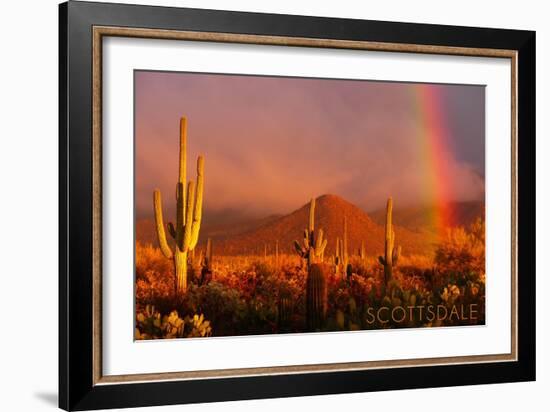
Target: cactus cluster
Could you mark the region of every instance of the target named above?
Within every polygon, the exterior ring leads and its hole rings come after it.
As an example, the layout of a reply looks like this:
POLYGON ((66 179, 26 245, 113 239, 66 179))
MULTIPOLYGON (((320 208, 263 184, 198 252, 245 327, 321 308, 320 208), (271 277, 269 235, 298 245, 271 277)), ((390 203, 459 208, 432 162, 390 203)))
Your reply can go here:
POLYGON ((322 262, 324 258, 324 251, 327 244, 327 240, 323 238, 323 230, 319 229, 316 236, 315 231, 315 200, 313 197, 310 202, 309 217, 309 223, 308 228, 304 229, 304 236, 302 244, 296 240, 294 242, 295 250, 301 258, 306 260, 308 269, 313 264, 317 262, 322 262))
POLYGON ((308 331, 317 331, 322 330, 325 324, 327 309, 327 281, 329 273, 329 268, 326 264, 320 263, 316 263, 311 265, 310 265, 306 282, 306 319, 308 331))
POLYGON ((135 340, 164 339, 168 339, 190 337, 203 337, 211 335, 212 329, 209 321, 205 319, 203 314, 196 314, 192 316, 186 316, 183 320, 175 309, 168 315, 161 316, 160 312, 152 305, 147 305, 143 312, 138 312, 136 319, 135 336, 135 340))
POLYGON ((204 156, 199 156, 197 160, 197 182, 186 180, 187 156, 186 152, 187 140, 187 119, 183 116, 180 121, 179 171, 178 181, 176 185, 176 224, 168 223, 168 230, 174 241, 174 250, 169 246, 166 236, 163 218, 161 194, 160 190, 155 189, 153 198, 156 229, 158 239, 161 250, 166 258, 173 260, 176 274, 176 291, 178 295, 184 294, 187 288, 187 275, 188 253, 194 249, 198 241, 199 233, 202 217, 202 205, 204 181, 204 156))
POLYGON ((395 245, 395 233, 393 228, 392 219, 393 202, 391 197, 387 200, 385 230, 385 239, 384 256, 379 256, 379 262, 384 268, 384 278, 387 286, 391 281, 393 276, 393 268, 397 263, 401 253, 401 246, 395 245))

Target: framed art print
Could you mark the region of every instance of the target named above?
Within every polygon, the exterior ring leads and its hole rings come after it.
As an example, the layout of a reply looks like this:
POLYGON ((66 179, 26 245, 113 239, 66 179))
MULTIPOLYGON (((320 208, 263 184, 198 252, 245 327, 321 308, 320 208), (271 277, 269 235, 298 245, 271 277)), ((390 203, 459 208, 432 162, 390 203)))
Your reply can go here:
POLYGON ((535 380, 534 162, 535 144, 535 32, 81 2, 60 5, 60 408, 77 410, 535 380))

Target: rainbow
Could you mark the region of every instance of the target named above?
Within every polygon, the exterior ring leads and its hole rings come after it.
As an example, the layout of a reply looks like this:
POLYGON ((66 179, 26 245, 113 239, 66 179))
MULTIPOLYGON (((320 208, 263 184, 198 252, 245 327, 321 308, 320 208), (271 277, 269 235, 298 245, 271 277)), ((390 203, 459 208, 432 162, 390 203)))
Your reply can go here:
POLYGON ((417 127, 415 133, 419 143, 419 167, 423 168, 425 185, 422 193, 425 204, 435 206, 431 215, 432 224, 439 234, 444 234, 447 228, 454 225, 451 191, 452 173, 449 169, 451 157, 451 150, 449 150, 449 133, 444 112, 444 104, 442 96, 442 89, 439 85, 421 84, 416 84, 411 87, 417 127))

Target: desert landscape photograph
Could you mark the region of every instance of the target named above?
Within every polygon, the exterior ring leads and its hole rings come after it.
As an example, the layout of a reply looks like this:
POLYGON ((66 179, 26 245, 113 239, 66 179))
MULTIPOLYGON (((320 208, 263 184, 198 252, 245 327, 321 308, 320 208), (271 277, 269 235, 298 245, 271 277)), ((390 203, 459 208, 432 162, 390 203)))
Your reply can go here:
POLYGON ((321 332, 347 332, 384 329, 485 325, 485 87, 472 85, 431 84, 335 79, 149 71, 134 71, 135 210, 135 340, 140 340, 321 332))

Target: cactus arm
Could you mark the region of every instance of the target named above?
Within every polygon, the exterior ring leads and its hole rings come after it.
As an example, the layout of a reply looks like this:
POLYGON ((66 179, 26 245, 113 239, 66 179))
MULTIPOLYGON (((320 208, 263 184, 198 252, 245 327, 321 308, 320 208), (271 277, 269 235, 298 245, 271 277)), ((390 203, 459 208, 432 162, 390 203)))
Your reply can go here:
POLYGON ((177 233, 175 228, 172 222, 169 222, 168 225, 168 230, 172 238, 175 240, 177 239, 177 233))
MULTIPOLYGON (((189 181, 188 184, 187 196, 187 200, 186 221, 188 222, 192 222, 193 216, 194 201, 195 191, 195 184, 193 181, 189 181)), ((184 235, 182 244, 179 249, 185 252, 190 250, 189 246, 191 242, 192 234, 192 224, 186 224, 185 227, 184 235)))
POLYGON ((328 243, 327 239, 324 239, 322 244, 321 245, 319 249, 319 256, 321 256, 323 255, 325 250, 328 243))
POLYGON ((157 188, 154 192, 154 206, 156 229, 158 239, 161 250, 164 256, 169 259, 173 257, 173 254, 167 242, 164 227, 162 211, 162 206, 161 193, 157 188))
POLYGON ((402 248, 400 247, 402 246, 395 246, 393 252, 392 261, 392 265, 397 265, 397 263, 400 257, 402 248))
POLYGON ((386 212, 385 241, 385 261, 390 264, 392 260, 392 251, 393 245, 392 245, 394 233, 393 234, 392 219, 393 199, 390 197, 387 202, 386 212))
POLYGON ((294 241, 294 246, 297 253, 302 257, 304 257, 306 252, 305 251, 297 240, 294 241))
POLYGON ((309 219, 309 231, 311 234, 314 230, 315 207, 316 202, 315 198, 312 198, 310 202, 309 219))
POLYGON ((183 242, 185 222, 185 183, 179 182, 176 185, 176 224, 175 228, 176 238, 175 236, 176 242, 181 251, 182 249, 183 242))
MULTIPOLYGON (((302 250, 299 242, 297 241, 299 240, 294 240, 293 244, 295 249, 298 254, 300 254, 302 250)), ((265 244, 264 247, 265 249, 265 244)))
MULTIPOLYGON (((180 136, 179 159, 179 165, 178 182, 183 184, 183 188, 185 189, 186 181, 187 157, 187 117, 181 117, 180 122, 180 136)), ((184 189, 182 195, 183 214, 182 217, 185 218, 186 213, 185 209, 186 205, 186 194, 184 189)), ((182 225, 184 225, 187 223, 183 220, 182 225)))
POLYGON ((315 239, 315 249, 316 255, 318 255, 320 254, 320 250, 323 243, 323 230, 319 228, 317 237, 315 239))
POLYGON ((195 196, 195 202, 193 214, 192 231, 191 243, 189 245, 189 249, 194 249, 198 241, 199 234, 202 217, 203 188, 204 186, 204 156, 199 156, 197 160, 197 182, 195 196))
POLYGON ((307 229, 304 229, 304 238, 303 242, 304 244, 304 248, 307 249, 310 247, 310 243, 309 234, 307 229))

